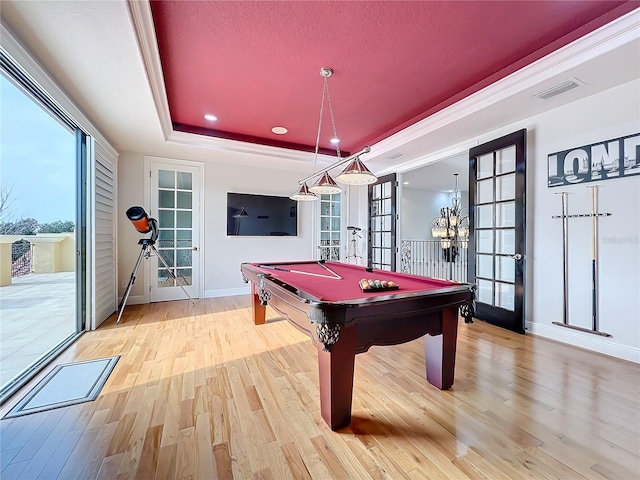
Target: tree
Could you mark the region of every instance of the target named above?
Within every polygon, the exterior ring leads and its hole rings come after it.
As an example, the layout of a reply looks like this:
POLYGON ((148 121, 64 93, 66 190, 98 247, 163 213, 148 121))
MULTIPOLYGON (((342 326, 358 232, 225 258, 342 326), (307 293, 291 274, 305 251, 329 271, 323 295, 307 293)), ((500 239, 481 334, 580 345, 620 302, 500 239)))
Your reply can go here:
POLYGON ((73 232, 76 224, 72 221, 64 221, 60 220, 49 223, 41 224, 36 220, 32 218, 23 218, 15 221, 11 221, 10 209, 13 202, 11 198, 13 190, 13 186, 10 187, 0 186, 0 235, 34 235, 37 233, 56 233, 73 232))
POLYGON ((15 222, 0 222, 0 234, 5 235, 35 235, 38 231, 39 225, 38 221, 32 218, 24 218, 26 219, 21 219, 15 222))
POLYGON ((0 219, 3 219, 7 212, 11 206, 12 200, 10 199, 13 188, 13 186, 9 187, 1 186, 0 189, 0 219))
POLYGON ((73 232, 75 229, 75 223, 72 221, 63 221, 60 220, 40 225, 38 232, 41 233, 54 233, 73 232))

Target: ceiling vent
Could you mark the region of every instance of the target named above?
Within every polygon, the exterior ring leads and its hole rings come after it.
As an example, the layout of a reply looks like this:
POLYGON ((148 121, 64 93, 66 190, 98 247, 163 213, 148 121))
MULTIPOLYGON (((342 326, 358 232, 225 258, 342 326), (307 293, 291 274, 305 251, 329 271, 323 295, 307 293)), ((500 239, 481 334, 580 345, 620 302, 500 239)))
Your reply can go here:
POLYGON ((545 90, 538 93, 534 94, 534 96, 540 99, 545 100, 556 96, 578 87, 585 84, 579 80, 573 78, 566 81, 551 87, 545 90))
POLYGON ((399 158, 405 154, 400 152, 395 152, 386 157, 388 159, 395 159, 399 158))

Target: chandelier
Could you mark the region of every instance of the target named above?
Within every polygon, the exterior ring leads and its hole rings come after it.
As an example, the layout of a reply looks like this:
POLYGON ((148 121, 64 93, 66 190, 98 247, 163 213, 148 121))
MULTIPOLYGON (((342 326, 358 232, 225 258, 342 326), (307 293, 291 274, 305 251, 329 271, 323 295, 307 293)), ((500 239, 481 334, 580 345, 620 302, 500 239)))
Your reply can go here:
POLYGON ((314 169, 317 165, 317 160, 324 109, 325 97, 327 98, 333 134, 331 141, 336 147, 338 161, 327 168, 318 171, 298 182, 301 187, 289 197, 294 200, 309 201, 317 200, 319 194, 336 194, 342 191, 335 181, 348 185, 365 185, 377 182, 377 177, 360 161, 360 155, 370 152, 368 145, 355 154, 342 159, 339 145, 340 141, 337 135, 328 82, 328 78, 333 74, 333 70, 327 66, 320 69, 320 74, 323 78, 323 87, 319 121, 315 146, 314 169), (351 162, 339 176, 334 180, 328 172, 333 169, 350 161, 351 162), (309 187, 307 182, 317 177, 320 177, 313 186, 309 187))
POLYGON ((432 236, 440 239, 442 248, 458 247, 458 242, 468 240, 469 232, 469 224, 468 209, 461 206, 461 202, 460 193, 458 187, 458 173, 455 173, 455 188, 451 207, 444 207, 440 209, 440 216, 432 219, 432 236))

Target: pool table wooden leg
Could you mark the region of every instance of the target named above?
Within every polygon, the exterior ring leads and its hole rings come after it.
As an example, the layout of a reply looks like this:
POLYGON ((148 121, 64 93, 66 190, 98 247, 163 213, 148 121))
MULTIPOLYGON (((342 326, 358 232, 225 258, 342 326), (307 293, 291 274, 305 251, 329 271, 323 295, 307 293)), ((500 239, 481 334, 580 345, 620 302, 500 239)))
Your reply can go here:
POLYGON ((258 287, 256 283, 250 281, 251 285, 251 292, 252 314, 253 319, 255 325, 265 324, 266 312, 266 306, 261 304, 260 299, 258 295, 258 287))
POLYGON ((442 334, 433 336, 429 335, 425 335, 425 351, 427 380, 435 386, 443 390, 449 388, 453 385, 454 379, 456 348, 458 321, 458 308, 445 308, 442 313, 442 334))
POLYGON ((331 347, 331 352, 325 352, 321 343, 317 342, 319 373, 321 414, 331 429, 335 430, 348 425, 351 420, 354 374, 356 338, 357 326, 341 329, 339 341, 331 347))

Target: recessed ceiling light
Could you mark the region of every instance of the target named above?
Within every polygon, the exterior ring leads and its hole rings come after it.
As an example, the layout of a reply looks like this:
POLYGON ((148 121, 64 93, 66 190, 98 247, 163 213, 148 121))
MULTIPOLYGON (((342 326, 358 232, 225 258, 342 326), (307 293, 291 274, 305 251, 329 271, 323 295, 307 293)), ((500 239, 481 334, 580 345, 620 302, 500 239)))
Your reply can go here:
POLYGON ((337 145, 340 141, 340 139, 338 138, 332 138, 331 140, 330 138, 330 143, 334 145, 337 145))
POLYGON ((205 114, 204 117, 206 120, 211 121, 217 121, 217 117, 215 115, 211 114, 205 114))
POLYGON ((409 182, 408 181, 404 181, 403 184, 404 185, 409 185, 409 182))
POLYGON ((274 134, 283 135, 287 133, 288 133, 288 129, 284 127, 280 126, 277 126, 272 128, 272 131, 274 134))

